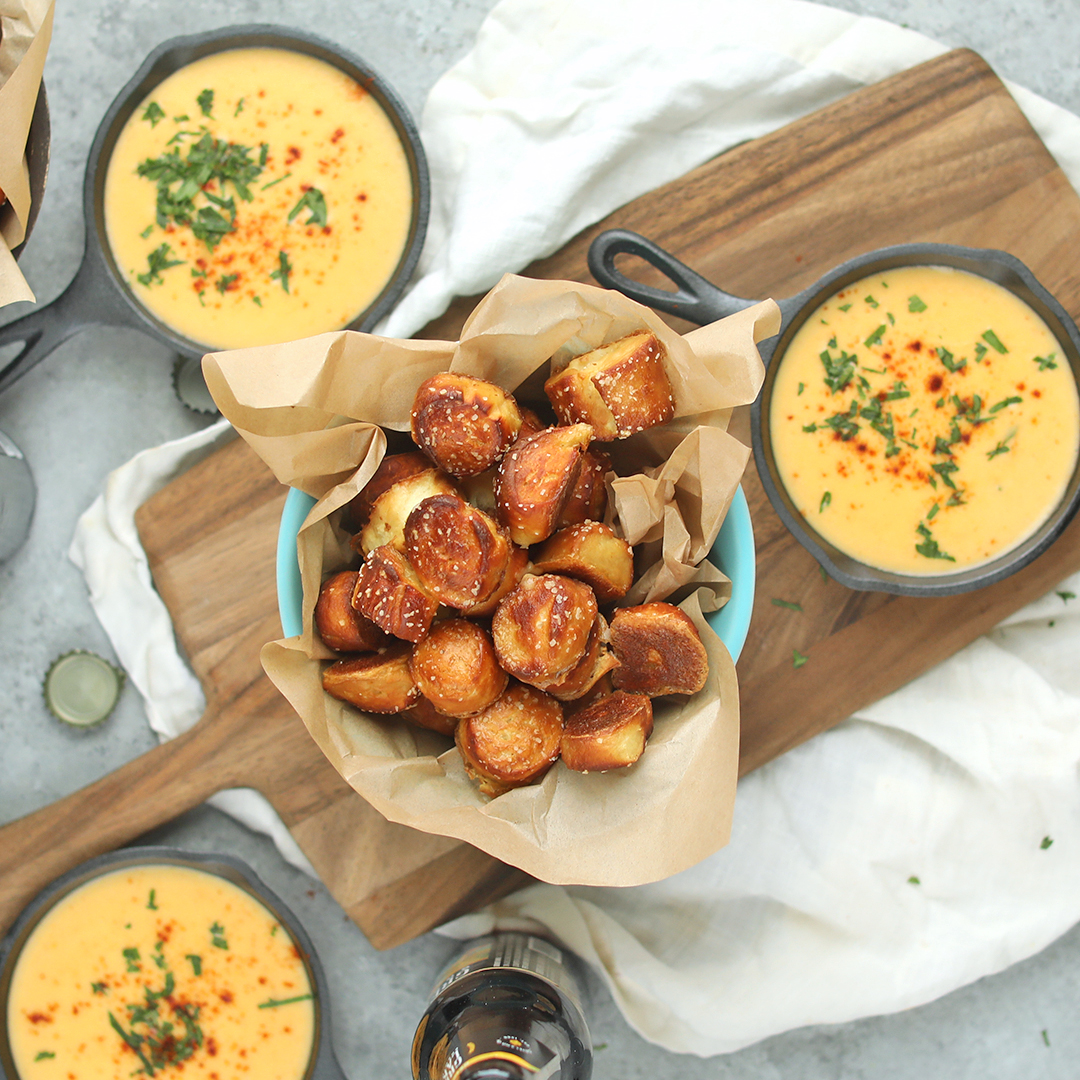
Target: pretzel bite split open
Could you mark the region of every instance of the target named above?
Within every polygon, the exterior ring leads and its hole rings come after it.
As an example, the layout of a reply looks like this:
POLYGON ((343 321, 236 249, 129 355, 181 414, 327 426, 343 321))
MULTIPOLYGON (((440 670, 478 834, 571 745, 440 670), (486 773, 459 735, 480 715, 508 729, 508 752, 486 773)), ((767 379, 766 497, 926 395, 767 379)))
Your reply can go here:
POLYGON ((403 642, 397 642, 376 652, 343 659, 330 664, 323 672, 322 683, 327 693, 364 711, 375 713, 399 713, 415 705, 420 697, 420 692, 412 676, 409 665, 411 646, 403 642))
POLYGON ((458 494, 457 488, 450 477, 436 469, 429 468, 421 472, 411 474, 395 483, 382 493, 374 502, 367 522, 359 535, 360 539, 359 550, 365 555, 388 543, 399 551, 405 551, 404 528, 410 514, 425 499, 441 494, 458 494))
POLYGON ((466 770, 478 783, 481 792, 493 796, 540 779, 558 757, 563 724, 561 705, 555 699, 532 687, 514 683, 483 712, 459 721, 454 738, 464 761, 466 770))
POLYGON ((560 421, 565 424, 584 422, 593 425, 599 441, 621 439, 673 419, 675 411, 673 390, 664 366, 666 350, 653 333, 644 329, 579 356, 545 382, 545 391, 560 421))
POLYGON ((607 622, 601 615, 597 615, 582 659, 564 675, 553 681, 537 682, 538 687, 563 702, 571 702, 586 696, 603 677, 618 666, 619 662, 609 648, 610 638, 607 622))
POLYGON ((657 696, 668 694, 693 694, 704 687, 708 673, 708 656, 693 621, 679 608, 664 602, 654 602, 617 610, 611 620, 612 646, 621 666, 612 673, 616 688, 657 696))
POLYGON ((426 638, 415 646, 410 662, 412 674, 422 694, 439 712, 458 717, 478 713, 495 701, 506 688, 509 679, 498 663, 490 636, 479 626, 464 619, 446 619, 434 626, 426 638))
POLYGON ((355 608, 388 634, 412 642, 419 641, 427 634, 439 605, 438 600, 429 595, 405 557, 390 545, 385 545, 374 550, 365 561, 358 574, 352 602, 355 608))
POLYGON ((374 504, 378 497, 400 480, 431 469, 431 460, 418 450, 405 453, 385 456, 368 482, 360 491, 342 510, 341 525, 348 532, 355 533, 360 531, 367 522, 374 504))
POLYGON ((575 712, 566 719, 561 742, 561 755, 567 767, 580 772, 605 771, 629 766, 638 760, 653 729, 653 714, 649 696, 617 690, 611 694, 600 698, 587 707, 575 712))

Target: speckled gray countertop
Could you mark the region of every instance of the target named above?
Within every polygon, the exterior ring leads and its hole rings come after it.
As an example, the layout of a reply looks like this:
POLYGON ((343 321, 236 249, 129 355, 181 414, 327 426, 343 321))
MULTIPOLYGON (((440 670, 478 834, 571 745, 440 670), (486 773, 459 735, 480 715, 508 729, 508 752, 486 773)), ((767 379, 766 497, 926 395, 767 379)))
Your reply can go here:
MULTIPOLYGON (((0 569, 0 822, 15 819, 83 786, 154 745, 138 696, 129 687, 112 719, 92 732, 74 732, 51 720, 41 701, 40 678, 55 655, 80 646, 111 656, 110 645, 89 607, 82 577, 66 556, 76 520, 99 492, 108 472, 148 446, 191 432, 208 421, 180 406, 170 388, 170 352, 137 332, 103 329, 84 332, 63 345, 0 399, 0 428, 26 452, 38 484, 38 505, 27 545, 0 569)), ((244 22, 279 22, 333 38, 378 68, 418 114, 431 83, 467 49, 493 0, 208 0, 154 0, 153 4, 86 0, 59 4, 46 74, 53 128, 50 177, 41 217, 21 264, 41 303, 55 298, 71 278, 82 252, 81 184, 87 151, 104 109, 149 51, 166 37, 244 22)), ((752 1078, 917 1078, 974 1077, 991 1080, 1075 1079, 1080 1058, 1080 929, 1074 929, 1040 955, 928 1005, 905 1013, 784 1034, 728 1057, 702 1060, 668 1054, 630 1032, 602 987, 594 981, 589 1016, 597 1049, 595 1077, 752 1078)), ((386 953, 376 952, 323 888, 284 863, 271 844, 213 810, 202 807, 147 838, 193 850, 229 852, 245 860, 293 907, 315 941, 331 985, 334 1045, 350 1080, 408 1075, 408 1046, 436 969, 453 946, 431 934, 386 953)), ((972 46, 1002 75, 1080 113, 1080 8, 1075 0, 836 0, 835 6, 907 25, 951 46, 972 46)))

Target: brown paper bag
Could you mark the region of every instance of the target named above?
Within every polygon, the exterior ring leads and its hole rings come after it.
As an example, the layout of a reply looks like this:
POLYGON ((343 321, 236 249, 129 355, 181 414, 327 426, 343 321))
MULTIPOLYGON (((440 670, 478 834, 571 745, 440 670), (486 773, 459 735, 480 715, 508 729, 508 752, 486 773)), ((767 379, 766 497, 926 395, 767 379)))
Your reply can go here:
POLYGON ((40 86, 42 73, 51 36, 53 17, 53 0, 0 0, 0 144, 5 150, 0 156, 0 186, 7 200, 0 207, 0 305, 36 299, 10 251, 24 240, 30 212, 31 194, 25 152, 30 125, 40 86))
POLYGON ((750 452, 725 431, 732 407, 754 400, 764 373, 755 343, 778 331, 779 311, 771 300, 681 338, 647 309, 616 293, 570 282, 542 281, 507 275, 476 308, 457 343, 393 340, 344 331, 282 345, 211 354, 202 361, 206 381, 220 409, 282 481, 318 498, 297 539, 304 596, 302 635, 263 647, 263 668, 299 714, 314 739, 348 783, 387 818, 427 832, 457 837, 547 882, 630 886, 660 879, 690 867, 728 842, 737 774, 739 731, 738 691, 732 659, 702 616, 730 596, 730 582, 705 559, 723 520, 750 452), (412 398, 421 382, 443 369, 489 378, 526 403, 543 403, 542 382, 554 364, 644 326, 653 330, 666 346, 677 411, 671 423, 604 447, 615 460, 612 523, 637 548, 639 577, 624 604, 667 598, 680 601, 700 631, 711 661, 708 683, 696 696, 654 700, 655 729, 641 760, 631 768, 605 774, 578 774, 557 763, 540 783, 488 799, 469 778, 452 741, 397 718, 365 714, 323 693, 320 661, 334 656, 312 632, 312 612, 323 577, 356 561, 334 513, 366 484, 392 440, 405 450, 412 398))

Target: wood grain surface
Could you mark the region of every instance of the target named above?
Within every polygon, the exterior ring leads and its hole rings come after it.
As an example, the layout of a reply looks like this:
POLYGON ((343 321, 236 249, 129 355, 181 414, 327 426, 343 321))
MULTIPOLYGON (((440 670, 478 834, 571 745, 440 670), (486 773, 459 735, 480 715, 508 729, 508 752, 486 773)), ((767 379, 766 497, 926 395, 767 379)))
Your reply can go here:
MULTIPOLYGON (((130 841, 228 786, 250 786, 268 795, 331 892, 377 947, 388 948, 525 883, 525 876, 467 845, 388 823, 345 785, 260 670, 257 650, 280 633, 274 590, 274 550, 284 491, 244 444, 236 441, 149 499, 136 519, 157 585, 173 616, 179 639, 208 695, 207 713, 192 731, 50 807, 0 829, 0 928, 8 924, 34 892, 76 862, 130 841)), ((1025 261, 1074 316, 1080 315, 1080 272, 1072 256, 1080 239, 1080 201, 1003 86, 977 56, 961 49, 852 95, 772 135, 746 144, 622 208, 525 273, 590 282, 585 257, 590 239, 605 227, 628 227, 648 236, 728 291, 750 297, 792 295, 843 259, 890 243, 933 240, 1009 250, 1025 261)), ((957 597, 930 600, 854 592, 820 577, 815 561, 792 539, 775 516, 751 468, 745 480, 758 550, 758 597, 740 666, 743 773, 833 725, 952 653, 1080 566, 1080 521, 1030 567, 995 587, 957 597), (801 614, 774 605, 773 597, 801 603, 801 614), (795 647, 810 660, 796 671, 790 661, 795 647)), ((453 339, 478 298, 465 298, 421 335, 453 339)), ((626 269, 641 280, 663 285, 645 268, 626 269)))

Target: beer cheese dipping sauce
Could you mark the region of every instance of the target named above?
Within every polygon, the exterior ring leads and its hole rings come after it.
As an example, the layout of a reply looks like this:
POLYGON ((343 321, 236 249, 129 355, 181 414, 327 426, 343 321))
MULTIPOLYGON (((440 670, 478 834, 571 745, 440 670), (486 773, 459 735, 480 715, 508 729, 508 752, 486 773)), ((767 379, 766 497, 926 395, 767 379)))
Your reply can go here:
POLYGON ((173 331, 212 349, 275 343, 347 326, 374 301, 395 272, 407 242, 413 207, 412 181, 404 148, 387 114, 359 83, 332 65, 301 52, 273 47, 223 50, 185 66, 158 84, 136 109, 121 131, 107 166, 103 204, 108 242, 119 270, 138 300, 173 331))
POLYGON ((310 979, 296 944, 275 915, 247 892, 217 875, 183 866, 147 865, 108 872, 75 889, 49 910, 27 939, 14 966, 8 997, 8 1041, 19 1080, 110 1080, 137 1075, 213 1080, 298 1080, 305 1076, 314 1050, 315 1012, 310 979))
POLYGON ((783 354, 773 387, 768 420, 778 477, 806 523, 837 549, 870 566, 903 574, 933 576, 979 566, 1013 549, 1036 531, 1057 507, 1073 474, 1080 445, 1080 407, 1075 380, 1061 346, 1042 319, 1013 293, 982 277, 952 267, 902 267, 865 278, 834 294, 807 319, 783 354))

